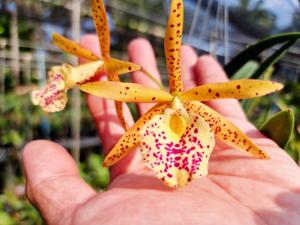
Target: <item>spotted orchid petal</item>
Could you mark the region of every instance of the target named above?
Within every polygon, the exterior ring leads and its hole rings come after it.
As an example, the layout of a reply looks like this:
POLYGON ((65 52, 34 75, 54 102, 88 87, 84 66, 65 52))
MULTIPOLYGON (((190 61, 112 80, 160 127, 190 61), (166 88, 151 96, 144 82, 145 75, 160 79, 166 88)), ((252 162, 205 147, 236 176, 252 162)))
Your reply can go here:
POLYGON ((110 35, 108 21, 106 14, 105 6, 104 5, 103 0, 93 0, 92 3, 92 12, 95 25, 97 34, 99 39, 101 49, 101 53, 103 57, 105 60, 110 58, 110 35))
POLYGON ((41 106, 45 111, 52 112, 56 112, 64 109, 67 102, 67 97, 66 93, 68 89, 81 85, 87 82, 98 80, 101 75, 106 72, 104 70, 104 65, 102 61, 97 61, 95 62, 89 63, 74 67, 68 64, 63 64, 62 66, 58 66, 52 67, 48 74, 48 83, 46 87, 40 90, 33 91, 32 96, 32 100, 33 104, 41 106))
POLYGON ((33 91, 32 94, 31 98, 34 105, 40 105, 43 109, 44 110, 50 112, 56 112, 64 109, 66 105, 67 101, 65 82, 65 78, 63 73, 58 69, 60 68, 53 68, 49 73, 49 77, 48 84, 44 89, 40 90, 33 91))
POLYGON ((248 79, 243 80, 239 80, 231 81, 223 83, 205 84, 192 89, 182 94, 180 97, 183 100, 193 100, 206 101, 214 99, 229 98, 243 99, 252 98, 265 95, 282 89, 283 85, 279 83, 271 81, 260 80, 248 79))
POLYGON ((136 147, 139 145, 140 141, 140 131, 145 124, 155 116, 159 114, 162 114, 166 108, 170 106, 170 104, 168 103, 161 103, 157 104, 153 107, 144 115, 122 136, 117 143, 111 150, 106 157, 102 165, 107 167, 111 166, 120 160, 132 151, 136 147))
MULTIPOLYGON (((115 107, 119 121, 124 129, 125 130, 126 130, 127 132, 128 128, 124 115, 123 110, 123 105, 124 103, 120 101, 115 101, 114 104, 115 102, 115 107)), ((120 82, 120 80, 118 76, 112 76, 112 81, 120 82)))
POLYGON ((123 105, 124 103, 120 101, 115 101, 114 104, 115 102, 115 106, 118 118, 121 124, 124 129, 124 130, 128 130, 128 128, 123 112, 123 105))
MULTIPOLYGON (((140 147, 144 163, 155 172, 158 178, 162 179, 164 183, 171 187, 182 187, 187 185, 187 183, 194 179, 207 174, 208 164, 209 158, 215 143, 214 136, 208 124, 198 115, 191 113, 185 118, 177 114, 177 112, 171 109, 167 109, 164 114, 155 116, 149 121, 145 125, 141 131, 141 142, 140 147), (183 126, 185 130, 178 139, 174 138, 173 119, 175 114, 177 119, 181 117, 187 122, 183 126)), ((179 124, 183 124, 180 121, 179 124)))
POLYGON ((181 79, 180 56, 180 51, 182 34, 183 24, 183 4, 182 0, 173 0, 171 2, 170 13, 166 31, 164 46, 165 44, 165 52, 169 78, 170 93, 172 94, 181 92, 183 88, 182 77, 181 79))
POLYGON ((185 101, 184 105, 188 113, 195 113, 200 116, 208 123, 215 134, 217 138, 229 145, 240 150, 245 151, 260 159, 269 159, 269 156, 257 146, 238 128, 234 124, 212 109, 204 104, 199 102, 193 101, 185 101))
POLYGON ((129 102, 167 102, 172 100, 174 97, 167 92, 159 89, 152 88, 138 84, 132 83, 113 82, 109 81, 100 81, 96 82, 92 82, 85 84, 80 87, 82 91, 92 94, 96 96, 114 100, 118 101, 129 102))
POLYGON ((57 33, 53 33, 52 37, 52 41, 54 45, 55 45, 62 50, 73 55, 87 59, 93 61, 100 60, 98 59, 100 58, 90 51, 82 47, 77 43, 58 34, 57 33))
POLYGON ((140 66, 133 63, 120 60, 112 58, 109 58, 111 59, 105 61, 106 71, 107 69, 107 75, 109 80, 113 80, 114 77, 123 74, 128 73, 142 69, 141 68, 140 66))

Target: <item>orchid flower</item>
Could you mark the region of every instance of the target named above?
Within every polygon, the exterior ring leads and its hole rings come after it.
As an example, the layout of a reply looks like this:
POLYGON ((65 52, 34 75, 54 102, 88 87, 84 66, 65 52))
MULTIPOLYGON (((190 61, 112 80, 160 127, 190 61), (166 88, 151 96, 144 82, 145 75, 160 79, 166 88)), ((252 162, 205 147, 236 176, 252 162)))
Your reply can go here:
POLYGON ((144 163, 167 185, 171 187, 182 187, 195 178, 206 175, 208 171, 208 162, 215 143, 215 137, 233 147, 250 153, 261 160, 270 158, 264 151, 257 146, 236 126, 214 110, 199 101, 229 98, 241 99, 252 98, 268 94, 279 90, 283 87, 280 83, 258 80, 239 80, 222 83, 207 84, 199 86, 183 93, 183 84, 181 76, 180 57, 180 52, 183 22, 183 0, 172 0, 169 19, 165 39, 165 52, 169 78, 170 92, 142 86, 138 84, 105 82, 93 82, 81 86, 81 90, 97 96, 128 102, 156 102, 157 104, 138 120, 120 139, 104 159, 104 166, 110 166, 114 164, 139 146, 144 163))
MULTIPOLYGON (((86 64, 76 67, 66 64, 59 66, 53 67, 48 74, 48 85, 43 89, 39 91, 34 91, 32 95, 33 104, 40 105, 45 111, 54 112, 64 109, 67 102, 67 97, 66 92, 73 87, 99 80, 100 76, 106 74, 109 81, 119 81, 119 75, 138 70, 143 72, 153 80, 158 83, 150 74, 138 65, 128 62, 115 59, 110 56, 110 36, 108 22, 104 5, 102 0, 93 0, 93 8, 92 12, 100 44, 102 57, 99 57, 87 49, 83 48, 79 44, 56 33, 53 34, 53 43, 62 50, 76 56, 92 61, 86 64)), ((123 107, 122 102, 115 101, 115 105, 120 122, 125 129, 127 128, 123 113, 123 107)))

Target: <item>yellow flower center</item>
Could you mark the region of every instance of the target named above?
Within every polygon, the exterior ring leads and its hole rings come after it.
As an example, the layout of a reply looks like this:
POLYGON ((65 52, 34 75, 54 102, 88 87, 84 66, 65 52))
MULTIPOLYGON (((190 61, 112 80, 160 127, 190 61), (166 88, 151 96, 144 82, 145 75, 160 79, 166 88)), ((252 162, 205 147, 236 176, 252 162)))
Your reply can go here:
POLYGON ((180 97, 175 96, 172 102, 172 108, 170 109, 168 109, 164 112, 168 115, 167 119, 167 123, 169 128, 172 133, 173 140, 179 140, 186 130, 187 128, 187 122, 189 118, 189 117, 182 103, 179 98, 180 97))
POLYGON ((170 117, 169 122, 169 126, 172 132, 176 135, 178 139, 183 135, 187 127, 187 123, 185 119, 182 116, 178 115, 176 112, 170 117))

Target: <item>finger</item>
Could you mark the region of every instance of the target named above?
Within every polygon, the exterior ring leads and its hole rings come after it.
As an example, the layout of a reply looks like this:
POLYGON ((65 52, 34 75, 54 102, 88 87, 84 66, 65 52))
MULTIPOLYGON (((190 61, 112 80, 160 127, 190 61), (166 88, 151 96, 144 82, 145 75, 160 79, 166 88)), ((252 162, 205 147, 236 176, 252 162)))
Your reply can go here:
POLYGON ((95 191, 80 178, 79 172, 74 161, 67 151, 59 145, 49 141, 35 141, 26 145, 22 154, 22 162, 26 179, 26 190, 28 197, 33 204, 37 206, 47 223, 48 224, 70 224, 70 216, 78 206, 86 201, 95 195, 95 191))
MULTIPOLYGON (((100 138, 102 142, 102 147, 104 154, 107 154, 110 150, 124 133, 124 130, 120 123, 117 115, 115 106, 114 101, 101 98, 91 95, 87 95, 87 103, 92 116, 95 122, 96 127, 100 138)), ((111 168, 111 179, 115 178, 116 176, 121 174, 134 167, 132 164, 135 153, 134 152, 126 157, 119 163, 111 168)), ((98 39, 96 35, 88 35, 82 37, 80 41, 80 45, 92 51, 97 55, 99 55, 99 44, 98 39), (95 51, 96 48, 98 52, 95 51)), ((124 104, 123 110, 124 116, 128 125, 131 126, 134 122, 128 107, 124 104)), ((101 77, 100 80, 105 80, 105 77, 101 77)), ((84 62, 81 59, 80 62, 84 62)))
POLYGON ((184 90, 188 90, 196 86, 193 68, 195 65, 197 61, 197 55, 193 48, 189 47, 191 46, 183 45, 181 48, 181 64, 182 78, 184 85, 184 90))
MULTIPOLYGON (((132 62, 137 64, 141 66, 149 72, 153 76, 158 80, 161 81, 161 77, 160 77, 153 49, 151 45, 148 40, 142 38, 138 38, 132 41, 131 41, 129 45, 128 46, 128 51, 129 57, 132 62)), ((134 82, 145 85, 145 86, 154 87, 158 88, 156 84, 149 78, 145 76, 142 72, 138 71, 134 71, 133 74, 132 78, 134 82)), ((154 104, 145 103, 141 103, 137 105, 139 111, 141 115, 145 114, 153 105, 154 104)))
MULTIPOLYGON (((211 56, 205 55, 198 59, 194 69, 195 73, 195 78, 197 85, 205 84, 208 83, 212 83, 225 82, 229 80, 227 76, 219 63, 211 56)), ((207 106, 208 105, 220 113, 224 116, 228 116, 233 117, 240 119, 246 120, 245 114, 240 105, 238 101, 233 99, 223 99, 221 100, 216 100, 207 102, 207 106)))
MULTIPOLYGON (((99 43, 97 36, 93 34, 89 34, 82 36, 80 40, 80 46, 81 46, 89 50, 97 56, 101 57, 101 55, 99 43)), ((85 63, 89 60, 83 58, 79 58, 79 62, 80 64, 85 63)))
MULTIPOLYGON (((93 118, 96 123, 97 130, 100 137, 102 141, 102 146, 105 154, 110 150, 124 132, 124 128, 121 125, 117 115, 115 105, 113 100, 108 100, 91 95, 87 95, 87 100, 88 106, 93 118)), ((132 126, 134 122, 128 107, 123 107, 123 112, 127 122, 129 126, 132 126)), ((99 80, 106 80, 104 77, 99 80)))

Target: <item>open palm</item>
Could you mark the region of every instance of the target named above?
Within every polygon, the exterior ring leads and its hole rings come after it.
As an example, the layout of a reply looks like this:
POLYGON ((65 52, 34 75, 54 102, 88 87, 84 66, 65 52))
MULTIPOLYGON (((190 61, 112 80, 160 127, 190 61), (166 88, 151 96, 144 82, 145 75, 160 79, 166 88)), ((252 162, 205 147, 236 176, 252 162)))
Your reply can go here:
MULTIPOLYGON (((27 181, 27 193, 29 198, 38 208, 48 224, 52 225, 87 224, 198 224, 204 225, 213 224, 248 225, 252 224, 285 225, 300 225, 300 170, 288 155, 273 142, 265 137, 252 125, 248 122, 237 100, 219 100, 206 103, 231 120, 242 130, 259 146, 270 155, 271 160, 259 160, 218 142, 212 155, 209 166, 209 176, 198 179, 183 189, 171 189, 167 187, 158 179, 143 164, 138 151, 134 152, 111 168, 112 181, 107 191, 103 193, 97 193, 81 179, 73 159, 69 155, 62 147, 54 143, 46 141, 36 141, 28 144, 23 153, 23 163, 27 181)), ((196 85, 226 81, 227 78, 218 63, 208 56, 198 58, 191 48, 184 46, 182 50, 182 68, 185 87, 188 89, 196 85)), ((90 110, 94 118, 106 153, 119 138, 123 131, 118 122, 113 102, 91 96, 87 97, 90 110)), ((153 51, 149 43, 141 38, 130 43, 129 52, 132 61, 143 66, 159 78, 153 51)), ((98 41, 95 36, 87 36, 82 39, 82 45, 95 51, 98 41)), ((154 84, 137 71, 133 76, 134 81, 148 86, 154 84)), ((138 108, 141 114, 145 113, 151 106, 147 104, 139 104, 138 108)), ((134 123, 127 108, 126 113, 128 123, 134 123)))

